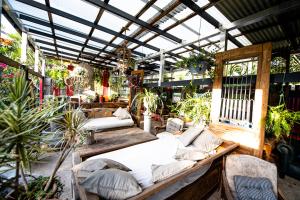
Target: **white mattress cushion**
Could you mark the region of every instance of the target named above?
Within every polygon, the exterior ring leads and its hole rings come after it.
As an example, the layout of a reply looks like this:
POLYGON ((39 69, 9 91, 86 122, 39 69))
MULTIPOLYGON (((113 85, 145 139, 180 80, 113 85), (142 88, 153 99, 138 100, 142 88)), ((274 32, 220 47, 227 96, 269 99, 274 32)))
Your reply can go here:
POLYGON ((158 165, 165 165, 176 161, 174 158, 178 148, 185 148, 182 144, 177 138, 178 137, 166 132, 164 132, 157 135, 159 139, 152 141, 144 143, 121 149, 92 157, 88 159, 107 158, 114 160, 123 164, 131 169, 130 173, 134 176, 140 185, 144 188, 148 187, 153 185, 152 178, 152 172, 151 167, 153 164, 158 165))
POLYGON ((83 127, 84 129, 89 130, 100 130, 114 128, 129 126, 135 125, 132 119, 125 119, 121 120, 116 117, 104 117, 102 118, 94 118, 88 119, 86 123, 83 127))

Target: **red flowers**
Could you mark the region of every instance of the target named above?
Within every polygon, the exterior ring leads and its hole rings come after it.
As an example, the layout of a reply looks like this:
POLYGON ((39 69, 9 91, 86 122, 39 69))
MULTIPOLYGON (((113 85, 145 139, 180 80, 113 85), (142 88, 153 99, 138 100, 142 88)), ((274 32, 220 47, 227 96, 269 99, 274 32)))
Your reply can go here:
POLYGON ((8 65, 4 63, 0 63, 0 68, 5 69, 7 66, 8 65))

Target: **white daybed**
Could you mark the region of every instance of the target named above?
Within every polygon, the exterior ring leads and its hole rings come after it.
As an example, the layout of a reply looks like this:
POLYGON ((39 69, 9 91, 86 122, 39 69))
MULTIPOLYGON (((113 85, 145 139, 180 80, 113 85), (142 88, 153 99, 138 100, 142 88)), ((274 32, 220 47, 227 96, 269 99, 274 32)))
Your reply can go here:
MULTIPOLYGON (((129 199, 165 199, 169 198, 174 199, 182 199, 183 194, 188 196, 191 195, 195 195, 199 197, 203 197, 218 185, 220 181, 222 156, 236 148, 236 144, 224 142, 217 151, 216 153, 208 158, 198 162, 192 168, 160 182, 156 183, 152 183, 152 178, 151 165, 153 164, 164 165, 176 161, 174 157, 178 148, 191 148, 183 146, 176 136, 167 132, 165 132, 157 135, 159 139, 117 150, 91 157, 88 160, 100 158, 107 158, 118 162, 128 167, 132 170, 130 172, 141 186, 143 188, 143 192, 136 196, 129 199), (196 191, 193 193, 188 192, 186 193, 181 191, 186 190, 189 188, 196 191)), ((84 189, 80 186, 79 186, 74 176, 81 200, 92 199, 97 199, 97 196, 90 193, 86 193, 84 189)))
POLYGON ((88 119, 86 123, 86 124, 82 127, 88 131, 100 131, 109 129, 118 128, 129 127, 134 125, 134 121, 130 118, 126 119, 120 119, 117 117, 103 117, 101 118, 92 118, 88 119))

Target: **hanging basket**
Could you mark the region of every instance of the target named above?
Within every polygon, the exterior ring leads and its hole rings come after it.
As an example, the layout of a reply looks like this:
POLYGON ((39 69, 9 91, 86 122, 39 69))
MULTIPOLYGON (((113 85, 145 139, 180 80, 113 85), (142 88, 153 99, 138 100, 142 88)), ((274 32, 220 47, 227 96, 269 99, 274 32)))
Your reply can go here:
POLYGON ((60 96, 60 88, 56 86, 53 87, 53 92, 54 96, 60 96))
POLYGON ((209 67, 209 63, 206 61, 201 61, 200 63, 195 66, 189 66, 189 69, 190 73, 195 74, 203 74, 209 67))

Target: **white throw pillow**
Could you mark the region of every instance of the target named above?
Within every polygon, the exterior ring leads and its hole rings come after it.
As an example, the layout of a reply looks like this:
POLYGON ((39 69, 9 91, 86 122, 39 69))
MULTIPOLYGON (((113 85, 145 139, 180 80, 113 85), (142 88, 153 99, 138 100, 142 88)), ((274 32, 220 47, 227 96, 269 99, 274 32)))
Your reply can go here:
POLYGON ((206 129, 193 141, 192 145, 196 148, 203 152, 208 153, 214 150, 223 143, 223 140, 215 135, 215 134, 210 131, 211 130, 206 129))
POLYGON ((115 116, 119 119, 121 120, 126 119, 130 119, 131 117, 131 116, 127 110, 120 107, 112 114, 115 116))
POLYGON ((154 183, 160 181, 164 180, 183 171, 192 167, 193 167, 196 162, 195 161, 185 160, 181 160, 183 161, 178 161, 174 162, 164 165, 157 165, 153 164, 151 167, 152 171, 152 180, 154 183))
POLYGON ((120 106, 113 114, 113 116, 118 117, 119 116, 122 109, 120 106))
POLYGON ((180 141, 181 141, 184 146, 186 146, 190 145, 197 136, 203 131, 204 127, 205 126, 200 127, 196 126, 198 127, 191 126, 193 127, 189 127, 184 133, 183 131, 183 134, 178 137, 180 141))
POLYGON ((197 161, 205 159, 208 155, 207 153, 202 152, 198 150, 188 149, 178 149, 175 156, 175 159, 180 160, 188 160, 197 161))
POLYGON ((108 169, 104 170, 98 170, 89 175, 83 182, 79 184, 87 191, 96 194, 98 194, 101 198, 108 199, 120 200, 127 199, 140 193, 142 189, 139 185, 134 177, 129 173, 121 170, 115 169, 108 169))

